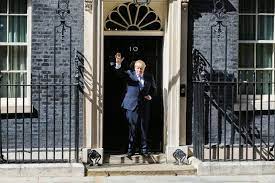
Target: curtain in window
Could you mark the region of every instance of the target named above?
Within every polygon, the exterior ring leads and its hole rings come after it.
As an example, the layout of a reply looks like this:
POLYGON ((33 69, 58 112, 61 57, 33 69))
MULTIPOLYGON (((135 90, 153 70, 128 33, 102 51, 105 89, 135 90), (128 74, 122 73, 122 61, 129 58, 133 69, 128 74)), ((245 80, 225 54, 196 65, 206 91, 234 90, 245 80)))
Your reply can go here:
POLYGON ((27 51, 27 47, 25 46, 10 46, 9 55, 9 70, 26 70, 26 65, 27 51))
POLYGON ((0 94, 1 98, 10 97, 8 98, 23 97, 23 92, 25 98, 27 93, 26 94, 27 87, 25 86, 27 77, 26 73, 0 73, 2 74, 1 78, 1 82, 2 84, 0 90, 0 94), (15 86, 11 86, 14 84, 16 84, 15 86), (23 91, 24 89, 24 93, 23 91))
POLYGON ((26 14, 27 12, 27 0, 10 0, 9 5, 9 13, 12 14, 26 14))
POLYGON ((258 40, 273 40, 274 22, 273 24, 274 20, 274 17, 272 16, 258 16, 258 40))
POLYGON ((272 59, 273 49, 273 45, 271 44, 257 44, 257 48, 256 46, 257 51, 256 55, 257 55, 256 63, 256 67, 259 68, 271 68, 272 66, 272 59))
MULTIPOLYGON (((258 0, 258 12, 261 13, 273 13, 274 11, 274 0, 258 0)), ((248 2, 247 4, 249 4, 248 2)))
POLYGON ((239 12, 242 13, 255 13, 256 11, 256 1, 254 0, 239 0, 239 12))
MULTIPOLYGON (((0 66, 1 66, 2 73, 1 83, 4 84, 15 84, 17 85, 22 84, 26 84, 26 72, 27 47, 25 46, 10 46, 9 49, 9 59, 7 64, 5 57, 7 52, 6 50, 7 48, 8 47, 4 46, 0 48, 0 56, 4 55, 3 56, 3 58, 0 58, 1 62, 0 66), (8 64, 8 69, 7 67, 8 64)), ((1 90, 1 97, 22 97, 23 95, 23 86, 2 86, 0 90, 1 90)), ((25 89, 26 91, 26 86, 25 89)))
POLYGON ((242 15, 241 17, 240 15, 239 34, 239 39, 242 40, 254 40, 256 39, 255 34, 256 17, 253 15, 254 16, 248 15, 242 15))
POLYGON ((7 17, 5 16, 0 16, 0 42, 4 42, 8 41, 6 40, 7 36, 7 17))
POLYGON ((272 71, 257 71, 256 74, 256 82, 261 82, 256 84, 256 94, 265 94, 272 93, 272 86, 271 82, 269 85, 268 83, 272 81, 272 71))
MULTIPOLYGON (((0 86, 0 97, 23 97, 23 89, 25 92, 24 98, 26 96, 26 86, 19 86, 27 83, 27 71, 26 73, 27 65, 27 46, 9 46, 0 46, 0 63, 1 77, 0 82, 5 85, 10 85, 8 86, 0 86), (13 85, 19 85, 17 86, 11 86, 13 85)), ((27 0, 0 0, 0 13, 5 14, 0 16, 0 42, 4 42, 25 43, 27 42, 27 0), (18 15, 12 15, 16 13, 18 15)))
POLYGON ((239 81, 241 82, 239 85, 239 93, 242 94, 247 94, 251 95, 256 92, 257 95, 261 94, 265 94, 272 93, 272 83, 271 85, 272 77, 272 71, 264 71, 258 70, 254 75, 254 71, 239 71, 239 81), (253 87, 254 77, 256 77, 256 88, 253 87), (247 81, 243 83, 242 83, 243 81, 247 81), (255 92, 254 88, 255 89, 257 90, 255 92), (269 83, 270 81, 270 85, 269 83))
MULTIPOLYGON (((9 50, 9 71, 19 71, 26 70, 26 65, 27 51, 27 47, 25 46, 11 46, 9 50)), ((9 73, 8 76, 8 83, 11 84, 26 84, 26 74, 24 73, 9 73)), ((18 87, 16 86, 10 86, 9 89, 9 97, 22 97, 23 95, 23 86, 18 87)))
POLYGON ((239 43, 239 67, 242 68, 253 68, 254 66, 254 44, 241 43, 240 45, 239 43))
POLYGON ((3 71, 3 70, 7 70, 7 46, 0 46, 0 70, 3 71))
POLYGON ((9 19, 9 42, 26 42, 27 32, 27 17, 25 16, 10 16, 9 19))
POLYGON ((1 0, 0 7, 0 13, 7 13, 7 0, 1 0))
POLYGON ((253 84, 254 78, 254 71, 249 71, 241 70, 243 71, 239 71, 239 82, 241 82, 238 87, 239 87, 239 93, 242 94, 253 94, 253 92, 254 88, 252 82, 253 84), (248 85, 247 83, 248 81, 248 85), (244 82, 245 81, 247 82, 244 82), (242 83, 243 82, 245 83, 242 83))

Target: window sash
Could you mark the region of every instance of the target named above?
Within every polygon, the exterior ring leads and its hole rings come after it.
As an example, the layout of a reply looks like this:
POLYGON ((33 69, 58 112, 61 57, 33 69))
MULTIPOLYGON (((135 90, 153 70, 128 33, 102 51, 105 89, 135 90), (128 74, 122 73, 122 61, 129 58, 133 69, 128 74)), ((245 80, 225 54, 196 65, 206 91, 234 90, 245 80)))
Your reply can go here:
POLYGON ((24 15, 25 16, 19 15, 15 15, 17 16, 11 15, 6 16, 0 15, 0 43, 4 44, 7 43, 27 43, 27 38, 28 20, 28 16, 24 15))
MULTIPOLYGON (((263 84, 263 98, 267 101, 269 92, 273 95, 275 94, 273 81, 274 82, 275 69, 274 64, 275 61, 274 56, 275 40, 274 36, 275 24, 275 11, 269 11, 265 12, 261 11, 260 3, 264 3, 260 0, 240 0, 240 10, 239 15, 240 19, 239 32, 239 59, 238 68, 239 78, 239 82, 244 79, 248 81, 253 82, 254 77, 256 82, 261 82, 262 80, 267 83, 263 84), (249 18, 252 22, 253 28, 249 27, 251 23, 247 23, 249 18), (270 78, 272 83, 270 88, 268 88, 268 82, 270 78), (244 7, 244 2, 248 1, 252 4, 246 4, 244 7), (244 73, 248 73, 247 78, 244 78, 244 73), (252 32, 252 35, 247 35, 247 32, 252 32), (249 6, 255 8, 249 10, 249 6), (263 79, 260 73, 264 73, 263 79), (251 76, 253 72, 256 76, 251 76), (253 61, 246 61, 251 60, 253 61)), ((255 84, 254 92, 250 85, 250 88, 243 88, 243 89, 238 86, 238 94, 244 99, 248 98, 253 100, 253 93, 255 93, 256 99, 260 97, 261 89, 261 85, 255 84)), ((271 3, 273 7, 269 9, 274 9, 275 5, 273 1, 271 3)), ((275 100, 275 96, 272 96, 271 98, 275 100)))
POLYGON ((28 12, 28 8, 27 6, 29 2, 27 1, 29 0, 1 0, 0 9, 0 14, 27 14, 28 12))
POLYGON ((9 82, 5 83, 2 83, 2 87, 5 87, 5 89, 1 90, 2 96, 0 95, 2 102, 9 97, 9 101, 15 98, 25 98, 25 104, 30 101, 30 90, 27 86, 23 96, 22 88, 20 92, 18 88, 16 93, 16 87, 9 86, 9 87, 3 85, 8 84, 23 84, 25 85, 30 83, 30 57, 31 47, 30 43, 31 37, 31 0, 7 0, 7 5, 6 12, 0 11, 0 17, 6 17, 5 19, 6 23, 5 28, 6 28, 4 41, 0 40, 0 47, 7 47, 6 59, 4 59, 6 62, 6 66, 1 68, 1 75, 9 75, 9 82), (16 81, 20 74, 24 78, 21 83, 16 82, 16 81), (18 6, 14 8, 10 8, 11 2, 16 2, 18 6), (19 4, 23 4, 27 2, 25 9, 19 4), (14 10, 16 9, 20 11, 11 11, 12 9, 14 10), (7 89, 8 89, 9 96, 7 96, 7 89), (2 92, 6 92, 4 96, 2 92), (14 94, 18 93, 18 95, 14 94))
POLYGON ((240 13, 255 13, 256 11, 256 0, 239 0, 239 9, 240 13))

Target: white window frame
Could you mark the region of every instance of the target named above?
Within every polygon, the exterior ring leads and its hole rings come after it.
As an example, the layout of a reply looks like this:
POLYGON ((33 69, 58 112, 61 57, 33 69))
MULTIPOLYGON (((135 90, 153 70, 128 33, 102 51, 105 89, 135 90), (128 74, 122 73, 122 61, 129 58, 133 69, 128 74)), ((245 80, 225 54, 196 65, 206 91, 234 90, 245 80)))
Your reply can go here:
MULTIPOLYGON (((237 102, 234 106, 234 111, 239 111, 241 106, 241 110, 266 110, 271 109, 269 110, 275 109, 275 85, 273 84, 275 81, 275 63, 274 65, 275 59, 275 27, 275 12, 273 13, 259 13, 258 10, 258 0, 254 0, 256 1, 256 12, 254 13, 240 13, 239 11, 239 17, 245 15, 254 15, 255 17, 255 40, 240 40, 239 38, 238 45, 239 45, 243 43, 249 43, 254 45, 254 67, 252 68, 244 68, 246 67, 240 68, 238 65, 238 74, 240 70, 241 71, 250 71, 248 70, 255 71, 259 70, 262 71, 268 71, 268 70, 272 71, 272 76, 271 89, 270 100, 268 103, 268 96, 267 94, 263 95, 259 95, 255 94, 255 106, 253 106, 253 95, 248 95, 248 102, 246 94, 242 94, 241 99, 240 96, 238 89, 237 92, 237 102), (256 54, 257 48, 257 44, 259 44, 260 43, 266 43, 273 44, 272 63, 272 64, 271 68, 257 68, 256 66, 257 52, 256 54), (258 40, 258 16, 261 15, 271 15, 274 17, 273 20, 273 40, 258 40), (262 100, 261 102, 261 98, 262 96, 262 100)), ((275 2, 274 4, 274 9, 275 7, 275 2)))
MULTIPOLYGON (((31 43, 32 37, 31 39, 32 21, 32 7, 31 0, 27 0, 27 13, 25 14, 6 14, 0 13, 0 15, 9 16, 15 16, 26 15, 27 17, 27 34, 26 41, 25 43, 15 42, 9 43, 8 40, 8 31, 7 34, 7 42, 0 42, 0 45, 7 46, 27 46, 26 70, 27 76, 27 83, 25 84, 30 85, 31 83, 31 43)), ((0 99, 1 101, 1 113, 30 113, 32 112, 31 101, 31 90, 30 86, 27 86, 26 91, 26 97, 16 98, 8 98, 8 100, 7 101, 7 97, 3 98, 0 99), (8 103, 8 108, 7 106, 8 103)), ((9 8, 9 1, 11 0, 7 0, 7 8, 9 8)), ((9 25, 9 21, 7 21, 7 28, 9 25)))

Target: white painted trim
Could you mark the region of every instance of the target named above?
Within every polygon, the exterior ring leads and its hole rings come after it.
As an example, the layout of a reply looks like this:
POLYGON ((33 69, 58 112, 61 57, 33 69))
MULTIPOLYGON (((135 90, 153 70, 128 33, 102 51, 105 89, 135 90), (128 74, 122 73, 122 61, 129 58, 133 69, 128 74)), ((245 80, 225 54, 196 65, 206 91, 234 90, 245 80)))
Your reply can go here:
POLYGON ((6 43, 2 42, 1 44, 0 42, 0 46, 28 46, 28 43, 24 43, 16 42, 18 43, 14 42, 6 43))
MULTIPOLYGON (((31 59, 32 55, 31 51, 32 41, 32 2, 33 1, 29 0, 27 2, 27 15, 28 13, 27 20, 27 45, 28 43, 27 50, 27 68, 27 84, 31 84, 31 71, 32 73, 31 66, 31 59)), ((28 103, 31 103, 31 87, 27 87, 27 99, 28 103)))
POLYGON ((2 15, 5 16, 25 16, 23 15, 28 16, 28 12, 27 14, 10 14, 4 13, 0 13, 1 17, 2 15))
POLYGON ((9 98, 8 101, 4 98, 2 98, 1 101, 1 114, 10 114, 15 113, 19 114, 20 113, 31 113, 32 111, 32 107, 28 98, 16 98, 18 99, 13 98, 9 98), (8 102, 8 106, 7 108, 7 104, 8 102))
MULTIPOLYGON (((98 54, 98 61, 100 61, 100 63, 98 63, 99 69, 97 70, 99 70, 101 74, 99 74, 99 81, 102 86, 104 86, 104 20, 103 16, 104 6, 104 2, 102 1, 100 1, 99 12, 100 19, 97 21, 99 21, 99 25, 100 27, 98 31, 98 36, 99 34, 100 39, 98 39, 98 44, 96 44, 101 46, 98 54)), ((100 150, 102 146, 103 147, 103 138, 104 134, 103 133, 103 127, 104 119, 103 121, 104 112, 99 112, 99 130, 98 134, 99 134, 98 144, 100 148, 99 148, 100 150)), ((104 88, 100 86, 99 91, 103 99, 104 93, 104 88)), ((103 100, 103 102, 98 101, 98 106, 101 106, 102 109, 104 109, 104 99, 103 100)), ((103 154, 103 148, 102 149, 101 153, 103 154)))
POLYGON ((104 36, 164 36, 164 31, 104 31, 104 36))
MULTIPOLYGON (((84 147, 90 149, 96 148, 101 150, 103 146, 103 140, 104 136, 103 131, 103 107, 104 100, 103 96, 104 78, 104 36, 163 36, 167 33, 163 31, 104 31, 104 20, 103 13, 104 7, 103 0, 98 1, 93 1, 93 7, 92 11, 85 11, 84 14, 85 23, 84 24, 84 54, 88 61, 84 63, 88 73, 84 75, 85 80, 87 83, 87 87, 83 90, 85 91, 84 108, 84 126, 83 124, 84 132, 84 147), (91 73, 92 78, 90 78, 89 73, 91 73)), ((165 63, 169 63, 169 58, 165 63)), ((163 149, 167 148, 164 144, 163 149)))

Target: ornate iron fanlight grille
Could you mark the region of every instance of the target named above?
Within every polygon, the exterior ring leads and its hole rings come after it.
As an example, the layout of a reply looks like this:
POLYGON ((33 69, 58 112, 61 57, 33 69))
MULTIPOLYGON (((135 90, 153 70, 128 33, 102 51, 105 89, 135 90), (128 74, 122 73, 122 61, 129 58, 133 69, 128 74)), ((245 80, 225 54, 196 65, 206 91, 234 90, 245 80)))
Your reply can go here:
POLYGON ((105 30, 126 30, 130 31, 149 30, 161 30, 161 22, 159 17, 154 11, 154 10, 147 6, 143 5, 137 5, 134 3, 125 3, 118 6, 112 10, 109 14, 106 19, 105 26, 105 30))

